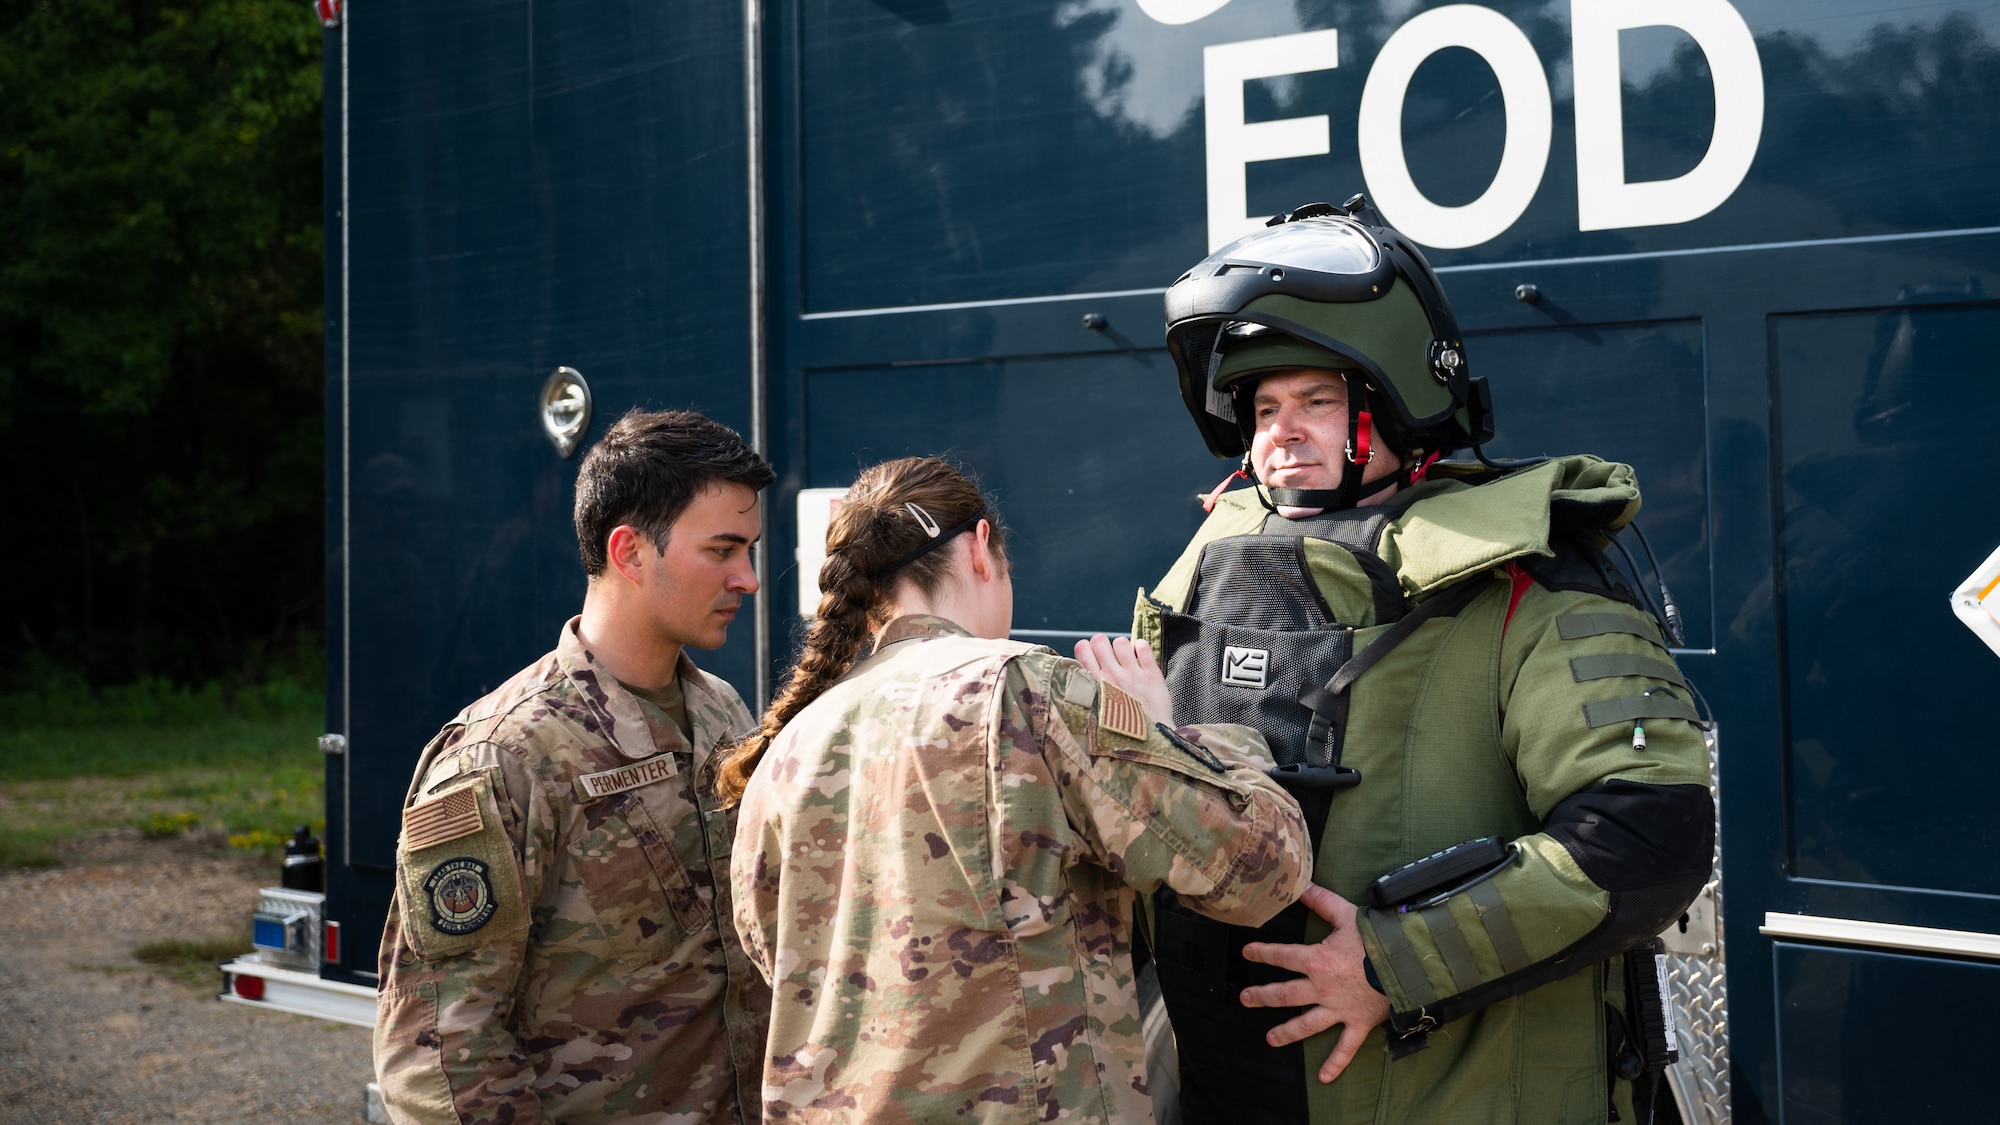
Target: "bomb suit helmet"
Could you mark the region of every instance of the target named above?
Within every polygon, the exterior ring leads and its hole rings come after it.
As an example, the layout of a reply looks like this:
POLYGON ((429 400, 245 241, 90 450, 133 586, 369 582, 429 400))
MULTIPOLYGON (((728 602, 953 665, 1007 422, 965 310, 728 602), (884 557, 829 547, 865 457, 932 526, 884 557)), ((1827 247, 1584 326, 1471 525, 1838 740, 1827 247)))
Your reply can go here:
POLYGON ((1167 342, 1178 372, 1183 400, 1213 454, 1235 458, 1247 452, 1252 420, 1247 393, 1262 372, 1285 367, 1324 367, 1345 371, 1387 444, 1406 457, 1441 454, 1484 443, 1492 434, 1490 393, 1484 379, 1472 377, 1455 318, 1437 277, 1415 244, 1389 226, 1362 195, 1341 207, 1316 202, 1275 217, 1267 227, 1222 247, 1182 275, 1166 293, 1167 342))

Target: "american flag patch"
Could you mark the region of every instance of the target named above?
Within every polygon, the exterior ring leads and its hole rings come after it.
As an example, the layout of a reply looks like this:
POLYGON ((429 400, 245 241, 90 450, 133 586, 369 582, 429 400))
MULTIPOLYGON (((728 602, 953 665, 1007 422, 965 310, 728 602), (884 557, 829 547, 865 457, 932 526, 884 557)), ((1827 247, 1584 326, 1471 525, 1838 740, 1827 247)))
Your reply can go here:
POLYGON ((1114 684, 1104 680, 1102 687, 1102 696, 1099 712, 1099 729, 1141 741, 1146 739, 1149 727, 1144 709, 1138 701, 1114 684))
POLYGON ((477 800, 477 785, 461 788, 408 808, 404 814, 404 847, 409 850, 418 850, 478 832, 484 824, 477 800))

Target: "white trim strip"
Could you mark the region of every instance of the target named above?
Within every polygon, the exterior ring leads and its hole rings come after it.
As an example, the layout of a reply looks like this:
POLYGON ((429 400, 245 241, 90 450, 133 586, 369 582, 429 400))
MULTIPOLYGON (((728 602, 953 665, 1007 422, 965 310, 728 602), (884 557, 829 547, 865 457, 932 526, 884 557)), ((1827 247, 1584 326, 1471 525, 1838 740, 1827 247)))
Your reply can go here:
POLYGON ((1716 254, 1897 242, 1938 238, 1967 237, 2000 233, 2000 226, 1892 233, 1888 234, 1770 242, 1590 256, 1495 262, 1439 267, 1434 271, 1440 274, 1645 260, 1716 254))
POLYGON ((219 998, 226 1001, 363 1027, 371 1027, 375 1024, 377 989, 321 978, 315 975, 242 958, 221 965, 225 990, 219 998), (232 986, 235 976, 252 976, 264 980, 265 989, 261 1000, 246 1000, 234 994, 232 986))
POLYGON ((1876 948, 1951 954, 2000 961, 2000 934, 1955 930, 1793 914, 1767 913, 1759 932, 1775 937, 1807 939, 1876 948))
POLYGON ((1052 295, 988 300, 842 310, 804 313, 799 319, 808 321, 910 313, 919 313, 1103 299, 1145 296, 1163 296, 1167 290, 1163 287, 1151 288, 1052 295))
POLYGON ((1100 634, 1116 637, 1124 634, 1117 630, 1060 630, 1038 629, 1014 629, 1008 634, 1012 638, 1038 639, 1043 638, 1085 638, 1100 634))
MULTIPOLYGON (((340 533, 341 601, 341 732, 352 750, 352 622, 351 325, 351 281, 350 262, 351 230, 349 82, 350 73, 348 17, 343 3, 343 17, 338 31, 340 86, 340 321, 341 529, 340 533)), ((341 803, 340 820, 342 863, 350 868, 353 864, 351 753, 342 753, 339 768, 341 772, 341 803)))
MULTIPOLYGON (((1890 233, 1886 234, 1729 245, 1588 256, 1504 261, 1437 267, 1435 273, 1448 274, 1648 260, 1706 255, 1850 245, 1859 245, 2000 234, 2000 226, 1890 233)), ((806 321, 1014 306, 1086 300, 1165 295, 1166 288, 1135 289, 918 305, 823 311, 800 314, 800 319, 806 321)))
MULTIPOLYGON (((750 401, 750 446, 754 451, 771 459, 767 432, 767 325, 765 261, 764 169, 761 156, 764 135, 761 0, 744 0, 744 51, 747 237, 748 366, 750 401)), ((760 715, 771 699, 771 601, 769 590, 770 499, 777 489, 767 488, 759 513, 759 545, 752 560, 759 589, 753 600, 754 714, 760 715)))

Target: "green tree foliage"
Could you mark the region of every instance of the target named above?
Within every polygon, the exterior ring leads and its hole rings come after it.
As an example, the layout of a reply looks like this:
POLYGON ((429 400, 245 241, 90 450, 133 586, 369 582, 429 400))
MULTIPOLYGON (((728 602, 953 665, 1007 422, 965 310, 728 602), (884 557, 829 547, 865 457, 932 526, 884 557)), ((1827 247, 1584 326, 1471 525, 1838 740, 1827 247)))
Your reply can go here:
POLYGON ((321 32, 310 5, 292 0, 190 0, 162 5, 141 0, 0 0, 0 459, 7 487, 0 569, 0 668, 18 679, 31 667, 83 667, 100 683, 154 674, 197 681, 250 665, 320 622, 322 601, 321 32))

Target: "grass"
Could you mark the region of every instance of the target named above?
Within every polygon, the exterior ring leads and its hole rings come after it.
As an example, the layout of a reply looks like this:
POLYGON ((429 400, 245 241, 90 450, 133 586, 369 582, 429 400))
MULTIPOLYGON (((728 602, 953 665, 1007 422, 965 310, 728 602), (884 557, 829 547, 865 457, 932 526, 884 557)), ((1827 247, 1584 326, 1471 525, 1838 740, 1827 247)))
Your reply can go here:
POLYGON ((0 725, 0 869, 54 866, 63 842, 110 829, 133 828, 152 838, 197 833, 254 853, 275 854, 299 823, 323 831, 323 759, 315 744, 323 722, 319 695, 291 684, 262 685, 227 702, 213 686, 195 692, 144 681, 129 688, 76 697, 37 712, 23 695, 0 697, 0 715, 12 714, 17 722, 0 725))
POLYGON ((206 939, 202 940, 170 940, 153 942, 139 947, 133 954, 137 960, 156 967, 169 977, 198 990, 212 991, 216 982, 216 964, 252 951, 250 942, 239 939, 206 939))

